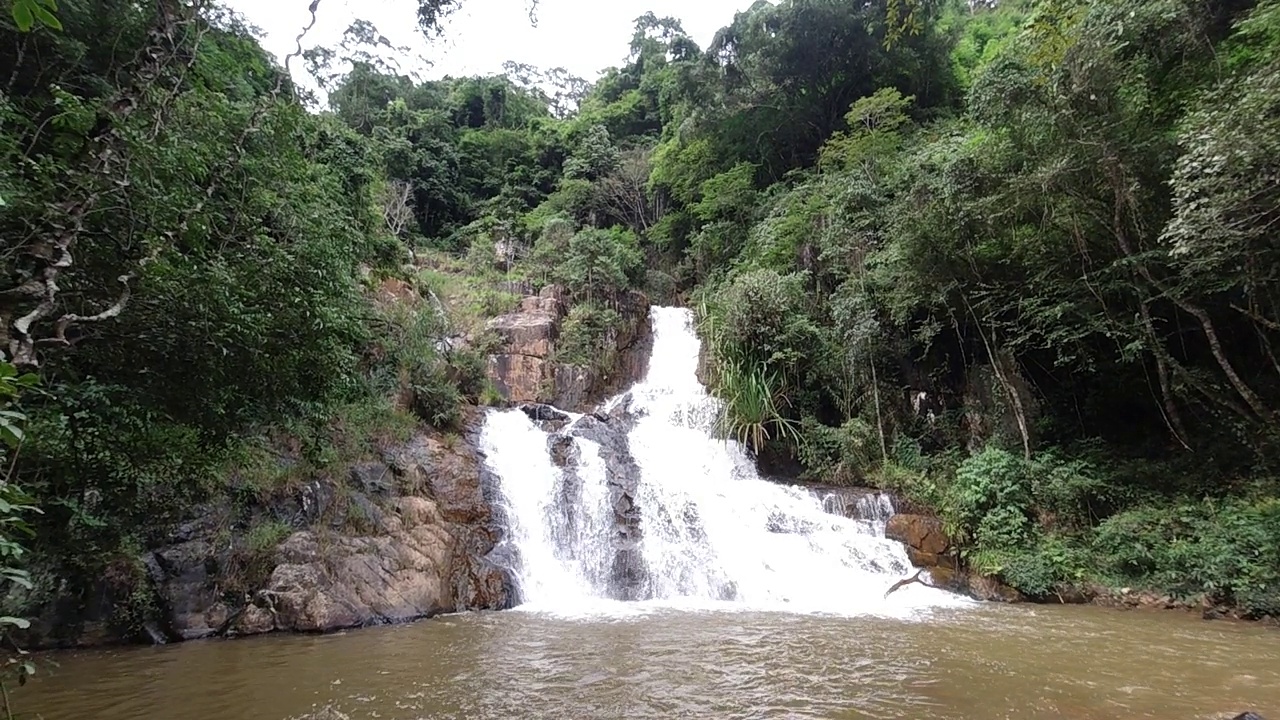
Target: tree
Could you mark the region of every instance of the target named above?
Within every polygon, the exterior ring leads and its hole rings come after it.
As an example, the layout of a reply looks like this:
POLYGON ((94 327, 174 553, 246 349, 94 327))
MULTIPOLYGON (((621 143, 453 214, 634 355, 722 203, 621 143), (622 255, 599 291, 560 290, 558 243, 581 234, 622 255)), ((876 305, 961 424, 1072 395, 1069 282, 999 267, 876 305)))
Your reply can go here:
POLYGON ((632 231, 638 234, 647 233, 654 223, 661 219, 662 207, 651 198, 648 187, 651 169, 650 160, 651 151, 644 148, 632 148, 620 153, 616 169, 598 180, 605 207, 611 216, 625 222, 632 231))
MULTIPOLYGON (((30 574, 26 569, 27 548, 22 543, 33 535, 33 530, 25 515, 41 512, 34 504, 35 500, 16 483, 15 472, 16 461, 25 437, 24 426, 26 416, 15 408, 21 392, 36 385, 39 379, 32 373, 20 374, 19 370, 0 356, 0 473, 0 544, 0 589, 8 596, 14 595, 14 586, 28 590, 32 588, 30 574)), ((8 644, 3 672, 0 676, 0 713, 11 718, 14 712, 5 685, 11 672, 20 684, 24 684, 29 676, 35 673, 35 667, 10 636, 10 631, 26 629, 31 624, 24 617, 0 617, 0 635, 8 644)))
POLYGON ((387 231, 393 235, 399 237, 414 218, 414 214, 412 206, 412 187, 409 183, 402 180, 394 180, 387 183, 382 191, 381 206, 382 215, 387 231))
POLYGON ((622 291, 632 286, 637 276, 642 270, 642 259, 635 235, 625 230, 588 229, 578 232, 568 243, 565 256, 557 270, 557 280, 571 289, 573 293, 588 301, 613 302, 622 291))

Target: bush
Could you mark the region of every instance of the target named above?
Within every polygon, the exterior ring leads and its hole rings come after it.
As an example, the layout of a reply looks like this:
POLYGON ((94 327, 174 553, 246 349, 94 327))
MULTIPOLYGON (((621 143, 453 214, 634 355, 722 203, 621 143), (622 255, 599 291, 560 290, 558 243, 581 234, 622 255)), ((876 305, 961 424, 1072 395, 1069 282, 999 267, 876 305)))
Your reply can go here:
POLYGON ((621 319, 618 313, 597 303, 585 302, 574 305, 563 323, 557 343, 557 358, 559 362, 602 370, 611 367, 616 350, 610 340, 621 319))
POLYGON ((994 545, 981 546, 980 527, 990 539, 1016 536, 1027 519, 1031 497, 1030 467, 1020 458, 1006 451, 989 446, 981 452, 965 459, 957 469, 955 478, 947 492, 947 513, 955 526, 958 541, 978 540, 982 549, 996 549, 994 545), (996 520, 986 520, 991 513, 996 513, 996 520))
POLYGON ((1123 512, 1103 522, 1097 529, 1092 548, 1104 572, 1117 581, 1146 586, 1184 598, 1204 594, 1215 600, 1236 602, 1245 609, 1260 614, 1280 614, 1280 498, 1255 501, 1239 500, 1183 503, 1165 507, 1143 507, 1123 512))
POLYGON ((1048 535, 1040 537, 1034 544, 1007 551, 999 571, 1002 578, 1011 586, 1029 596, 1044 598, 1052 595, 1064 585, 1079 581, 1084 577, 1087 558, 1083 551, 1067 539, 1057 536, 1048 535))
POLYGON ((430 363, 419 364, 410 380, 410 388, 413 394, 412 409, 417 416, 430 425, 439 429, 454 429, 461 423, 461 409, 464 399, 450 375, 449 366, 445 363, 437 360, 430 363))
POLYGON ((758 361, 773 365, 805 358, 813 349, 811 328, 808 322, 807 304, 801 275, 780 275, 770 269, 740 274, 725 286, 716 306, 722 344, 736 348, 758 361))
POLYGON ((811 416, 806 416, 800 423, 798 448, 800 460, 809 475, 836 484, 851 484, 880 465, 880 450, 876 429, 861 418, 850 418, 839 428, 823 425, 811 416))

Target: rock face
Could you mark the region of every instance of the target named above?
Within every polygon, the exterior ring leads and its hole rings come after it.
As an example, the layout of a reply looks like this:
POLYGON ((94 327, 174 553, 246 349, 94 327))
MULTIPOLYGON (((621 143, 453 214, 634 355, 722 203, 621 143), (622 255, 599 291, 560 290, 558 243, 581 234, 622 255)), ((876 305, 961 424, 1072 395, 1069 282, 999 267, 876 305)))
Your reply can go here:
POLYGON ((995 579, 965 567, 957 557, 954 546, 945 532, 940 519, 930 515, 905 513, 892 515, 888 520, 885 531, 886 537, 903 542, 910 560, 917 567, 928 570, 933 586, 968 595, 982 601, 1019 602, 1025 600, 1021 593, 995 579))
POLYGON ((548 380, 554 379, 552 356, 565 310, 559 299, 549 294, 545 297, 533 296, 524 298, 518 311, 495 318, 489 322, 488 328, 498 334, 501 350, 488 358, 488 374, 504 399, 513 402, 539 402, 546 396, 548 380))
POLYGON ((551 285, 542 289, 538 295, 524 297, 517 311, 491 320, 487 327, 498 336, 499 348, 488 359, 487 374, 504 400, 513 403, 548 403, 568 410, 585 411, 604 398, 618 392, 642 378, 646 371, 652 340, 648 301, 643 294, 634 292, 623 295, 615 304, 622 321, 606 340, 616 358, 610 371, 600 375, 588 368, 560 363, 555 360, 556 345, 568 308, 566 291, 561 286, 551 285))
POLYGON ((896 514, 889 518, 886 527, 886 537, 902 542, 906 545, 910 559, 918 567, 935 567, 944 564, 943 553, 949 549, 951 544, 943 529, 941 521, 937 517, 909 514, 896 514))
MULTIPOLYGON (((248 511, 227 503, 199 509, 196 519, 179 527, 166 543, 139 558, 154 618, 143 627, 157 642, 195 639, 217 635, 247 635, 278 631, 312 632, 406 621, 454 611, 507 608, 512 603, 512 580, 493 554, 502 532, 491 501, 495 486, 483 470, 473 435, 451 442, 423 430, 401 444, 386 449, 380 459, 358 463, 335 477, 316 477, 248 511), (262 535, 261 528, 275 528, 274 534, 262 535)), ((43 621, 49 632, 34 638, 35 646, 96 644, 114 639, 101 622, 86 622, 83 609, 52 607, 43 621), (80 628, 73 633, 52 637, 53 628, 80 628)), ((109 617, 109 607, 94 614, 109 617)))
POLYGON ((627 435, 634 426, 634 418, 622 410, 625 403, 611 416, 595 415, 587 416, 574 426, 573 434, 596 442, 600 447, 601 458, 610 470, 607 483, 614 515, 614 532, 609 586, 612 597, 619 600, 643 600, 651 596, 648 573, 640 548, 642 534, 640 509, 637 504, 637 491, 641 476, 639 467, 630 452, 627 435))
POLYGON ((964 411, 963 428, 967 436, 966 443, 967 449, 972 452, 979 450, 995 438, 1012 447, 1021 445, 1021 430, 1014 407, 1009 396, 1011 392, 1016 394, 1023 410, 1030 444, 1034 448, 1037 441, 1035 430, 1040 412, 1038 401, 1030 384, 1017 369, 1016 363, 1008 355, 1000 357, 1002 373, 990 364, 974 366, 967 372, 962 402, 964 411))

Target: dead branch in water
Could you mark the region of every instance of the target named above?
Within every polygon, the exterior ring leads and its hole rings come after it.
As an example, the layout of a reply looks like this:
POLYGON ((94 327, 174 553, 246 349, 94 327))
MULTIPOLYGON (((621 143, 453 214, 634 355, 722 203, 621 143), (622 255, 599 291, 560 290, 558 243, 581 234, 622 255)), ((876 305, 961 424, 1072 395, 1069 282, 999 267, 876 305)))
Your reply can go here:
POLYGON ((911 577, 900 580, 895 583, 885 592, 884 597, 886 598, 892 593, 904 586, 914 583, 918 583, 927 587, 930 587, 921 577, 924 572, 922 567, 911 577))

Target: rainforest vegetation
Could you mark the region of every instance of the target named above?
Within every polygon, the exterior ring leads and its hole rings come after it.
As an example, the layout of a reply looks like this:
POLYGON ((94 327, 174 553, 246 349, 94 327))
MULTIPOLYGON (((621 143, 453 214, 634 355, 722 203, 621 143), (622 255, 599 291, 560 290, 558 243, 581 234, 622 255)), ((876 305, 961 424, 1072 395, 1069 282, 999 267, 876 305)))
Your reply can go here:
MULTIPOLYGON (((484 375, 484 319, 515 308, 514 288, 563 283, 573 296, 559 351, 577 362, 597 357, 625 290, 695 307, 708 353, 708 382, 726 404, 723 428, 769 463, 821 482, 889 486, 939 511, 972 565, 1037 598, 1083 582, 1232 603, 1254 615, 1280 613, 1280 5, 1276 0, 787 0, 755 3, 700 47, 673 17, 640 16, 624 62, 593 80, 511 62, 502 76, 419 80, 396 69, 375 26, 356 22, 339 45, 272 59, 243 20, 211 1, 9 0, 0 27, 0 441, 0 553, 11 613, 111 581, 129 621, 148 612, 138 553, 214 498, 248 503, 302 475, 362 456, 378 438, 404 436, 418 423, 456 429, 462 406, 495 401, 484 375), (384 296, 401 282, 448 310, 409 312, 384 296), (301 72, 314 78, 325 98, 298 89, 301 72), (283 446, 299 461, 277 462, 283 446)), ((453 1, 422 3, 418 19, 431 36, 453 1)))

